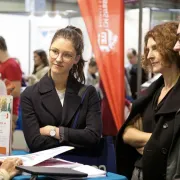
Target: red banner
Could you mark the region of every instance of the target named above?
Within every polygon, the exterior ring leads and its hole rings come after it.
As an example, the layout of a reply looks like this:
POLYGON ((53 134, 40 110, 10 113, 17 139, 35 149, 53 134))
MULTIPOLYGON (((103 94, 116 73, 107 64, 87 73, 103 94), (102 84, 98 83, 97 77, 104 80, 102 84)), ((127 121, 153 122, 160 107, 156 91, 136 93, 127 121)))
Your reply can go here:
MULTIPOLYGON (((119 129, 124 121, 124 99, 125 95, 124 91, 124 2, 121 0, 78 0, 79 6, 88 31, 88 32, 95 56, 96 62, 97 62, 100 75, 112 113, 113 114, 115 127, 113 131, 116 133, 119 129)), ((105 128, 111 128, 110 126, 105 128)))

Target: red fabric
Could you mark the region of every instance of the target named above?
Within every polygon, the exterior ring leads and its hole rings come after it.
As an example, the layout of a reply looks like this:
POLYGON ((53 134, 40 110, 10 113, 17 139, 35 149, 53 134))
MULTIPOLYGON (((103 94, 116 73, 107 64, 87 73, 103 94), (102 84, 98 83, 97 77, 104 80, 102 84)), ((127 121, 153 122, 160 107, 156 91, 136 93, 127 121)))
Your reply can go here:
POLYGON ((100 82, 100 87, 103 93, 103 98, 101 102, 101 110, 102 114, 103 128, 103 135, 108 136, 116 136, 118 131, 117 131, 115 122, 110 108, 107 97, 106 96, 103 85, 101 79, 100 82))
POLYGON ((126 105, 129 109, 131 105, 130 100, 129 102, 126 98, 125 101, 125 107, 126 105))
POLYGON ((7 94, 10 95, 11 95, 12 91, 15 89, 15 85, 10 81, 6 79, 4 80, 7 90, 7 94))
MULTIPOLYGON (((20 81, 21 83, 22 77, 22 73, 21 69, 19 65, 16 61, 15 59, 11 58, 6 61, 2 63, 0 63, 0 71, 1 77, 3 80, 6 79, 10 81, 20 81)), ((17 97, 13 99, 13 114, 18 115, 18 113, 19 99, 21 98, 17 97)))
POLYGON ((113 124, 115 124, 115 127, 109 127, 110 129, 114 129, 114 133, 118 131, 121 126, 124 122, 124 99, 125 95, 124 90, 124 2, 120 0, 78 0, 79 5, 81 12, 83 18, 88 32, 98 68, 104 88, 113 117, 113 124))
MULTIPOLYGON (((115 122, 110 108, 108 100, 105 93, 103 85, 101 79, 100 81, 100 87, 103 93, 103 98, 101 102, 101 110, 102 114, 103 128, 103 135, 108 136, 116 136, 117 134, 115 122)), ((124 104, 130 111, 131 105, 130 100, 129 102, 126 98, 125 100, 125 104, 124 104)))

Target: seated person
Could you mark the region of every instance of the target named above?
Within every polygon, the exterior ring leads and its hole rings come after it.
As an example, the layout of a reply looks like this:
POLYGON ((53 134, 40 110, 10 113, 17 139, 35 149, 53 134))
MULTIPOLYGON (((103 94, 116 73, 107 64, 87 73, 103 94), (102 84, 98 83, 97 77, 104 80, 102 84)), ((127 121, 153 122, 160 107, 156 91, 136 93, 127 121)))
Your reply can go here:
POLYGON ((72 26, 68 26, 57 31, 53 37, 49 52, 50 70, 38 83, 25 89, 21 96, 22 118, 24 135, 28 146, 31 152, 35 152, 64 145, 69 145, 77 147, 83 147, 88 148, 92 147, 98 143, 101 137, 102 131, 102 125, 100 107, 100 101, 94 86, 89 86, 86 90, 86 95, 81 106, 81 97, 78 95, 79 91, 83 86, 85 79, 83 71, 84 66, 84 62, 82 55, 84 45, 83 42, 83 38, 81 30, 72 26), (76 115, 80 109, 80 112, 76 128, 72 128, 73 123, 76 115))

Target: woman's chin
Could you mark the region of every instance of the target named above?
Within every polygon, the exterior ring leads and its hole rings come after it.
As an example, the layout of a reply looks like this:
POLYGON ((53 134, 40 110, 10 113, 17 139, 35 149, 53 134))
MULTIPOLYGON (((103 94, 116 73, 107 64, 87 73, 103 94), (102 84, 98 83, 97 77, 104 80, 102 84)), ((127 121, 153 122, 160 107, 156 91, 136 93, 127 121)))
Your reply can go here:
POLYGON ((161 73, 161 68, 156 68, 155 66, 152 70, 153 73, 158 74, 156 73, 161 73))
POLYGON ((51 72, 55 74, 59 74, 63 72, 59 71, 61 70, 56 68, 51 68, 51 72))
POLYGON ((51 68, 51 73, 58 75, 62 74, 60 75, 65 74, 67 73, 62 69, 55 68, 51 68))

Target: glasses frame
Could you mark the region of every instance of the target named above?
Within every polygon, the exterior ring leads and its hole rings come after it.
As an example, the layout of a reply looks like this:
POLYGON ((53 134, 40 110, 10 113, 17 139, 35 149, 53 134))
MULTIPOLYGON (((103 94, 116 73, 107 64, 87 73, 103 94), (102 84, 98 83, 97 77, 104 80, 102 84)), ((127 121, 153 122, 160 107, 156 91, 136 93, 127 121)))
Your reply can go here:
POLYGON ((71 53, 66 51, 61 53, 61 52, 55 49, 50 48, 49 51, 49 55, 52 59, 56 59, 60 56, 58 55, 62 55, 59 57, 65 62, 70 61, 74 58, 76 57, 74 55, 70 55, 70 54, 71 53), (56 56, 52 56, 52 53, 55 53, 52 51, 57 51, 57 55, 56 56), (64 56, 66 53, 72 57, 66 58, 68 57, 64 57, 64 56))

